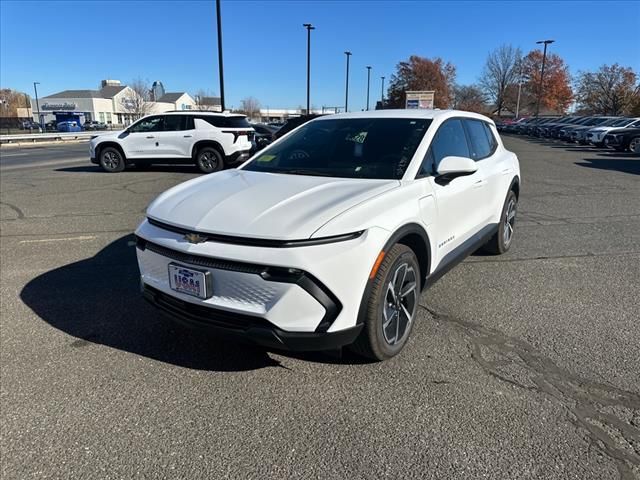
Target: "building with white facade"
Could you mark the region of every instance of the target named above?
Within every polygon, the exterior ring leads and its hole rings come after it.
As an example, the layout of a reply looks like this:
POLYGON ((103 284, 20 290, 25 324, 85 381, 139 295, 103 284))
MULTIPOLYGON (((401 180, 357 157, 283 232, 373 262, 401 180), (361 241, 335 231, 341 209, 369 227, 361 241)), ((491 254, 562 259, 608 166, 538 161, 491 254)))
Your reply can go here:
POLYGON ((144 102, 144 107, 140 107, 138 96, 134 90, 116 80, 103 80, 101 90, 67 90, 43 97, 38 99, 32 98, 31 103, 34 120, 41 123, 68 121, 76 121, 82 124, 88 121, 97 121, 110 125, 128 125, 137 119, 141 114, 160 113, 175 110, 191 110, 196 108, 196 101, 187 92, 167 92, 155 101, 144 102))

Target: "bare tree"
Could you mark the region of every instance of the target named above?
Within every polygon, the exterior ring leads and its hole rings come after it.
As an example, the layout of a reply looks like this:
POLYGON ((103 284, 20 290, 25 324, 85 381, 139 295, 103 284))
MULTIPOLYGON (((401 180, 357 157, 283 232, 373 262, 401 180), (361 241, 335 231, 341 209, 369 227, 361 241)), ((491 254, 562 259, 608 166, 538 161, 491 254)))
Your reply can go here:
POLYGON ((519 48, 515 48, 511 45, 502 45, 488 55, 482 75, 479 82, 481 87, 494 103, 498 116, 501 112, 505 105, 505 93, 510 85, 517 83, 520 72, 520 60, 522 55, 519 48))
POLYGON ((255 119, 255 115, 260 113, 260 102, 254 97, 250 96, 245 98, 241 100, 241 111, 245 113, 250 119, 255 119))
POLYGON ((133 80, 128 86, 131 90, 128 95, 121 97, 120 104, 124 111, 132 115, 136 119, 141 117, 151 112, 153 106, 151 102, 151 88, 148 81, 146 81, 139 77, 133 80))
POLYGON ((487 113, 488 108, 486 100, 486 96, 478 86, 474 85, 457 85, 454 87, 453 104, 453 108, 468 111, 479 113, 487 113))

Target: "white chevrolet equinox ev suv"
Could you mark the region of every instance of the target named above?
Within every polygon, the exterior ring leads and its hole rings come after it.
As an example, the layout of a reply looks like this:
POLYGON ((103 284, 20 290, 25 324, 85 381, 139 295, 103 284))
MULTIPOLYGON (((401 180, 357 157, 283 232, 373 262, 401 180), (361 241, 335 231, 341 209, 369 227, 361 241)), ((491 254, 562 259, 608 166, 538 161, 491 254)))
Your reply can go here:
POLYGON ((247 339, 266 347, 296 350, 323 350, 349 345, 355 352, 380 361, 395 356, 407 342, 416 318, 421 292, 455 264, 480 247, 496 255, 506 252, 512 243, 520 185, 518 157, 504 147, 493 122, 482 115, 452 110, 384 110, 323 116, 298 127, 236 169, 205 175, 175 186, 158 196, 148 208, 146 218, 135 232, 143 296, 175 320, 185 324, 247 339))
POLYGON ((195 164, 203 173, 211 173, 235 164, 241 164, 249 158, 254 132, 244 115, 194 111, 178 111, 146 116, 122 131, 102 134, 92 138, 89 145, 91 162, 100 165, 106 172, 120 172, 129 164, 141 165, 153 163, 186 163, 195 164))

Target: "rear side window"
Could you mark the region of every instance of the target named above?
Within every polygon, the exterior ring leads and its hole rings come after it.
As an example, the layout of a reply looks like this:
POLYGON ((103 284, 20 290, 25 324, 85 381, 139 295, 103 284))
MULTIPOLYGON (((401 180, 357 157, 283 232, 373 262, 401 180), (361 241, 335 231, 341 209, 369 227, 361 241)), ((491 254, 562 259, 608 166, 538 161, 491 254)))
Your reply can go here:
POLYGON ((483 125, 486 131, 490 146, 491 150, 490 149, 491 154, 493 154, 497 148, 498 144, 497 140, 490 125, 484 122, 482 122, 483 125))
POLYGON ((464 121, 469 137, 471 158, 475 160, 481 160, 491 155, 492 150, 486 128, 483 121, 468 119, 464 121))
POLYGON ((245 116, 230 117, 211 115, 205 115, 201 117, 197 117, 213 126, 217 128, 251 128, 245 116))
POLYGON ((164 122, 164 131, 181 131, 185 129, 185 117, 182 115, 166 115, 164 122))

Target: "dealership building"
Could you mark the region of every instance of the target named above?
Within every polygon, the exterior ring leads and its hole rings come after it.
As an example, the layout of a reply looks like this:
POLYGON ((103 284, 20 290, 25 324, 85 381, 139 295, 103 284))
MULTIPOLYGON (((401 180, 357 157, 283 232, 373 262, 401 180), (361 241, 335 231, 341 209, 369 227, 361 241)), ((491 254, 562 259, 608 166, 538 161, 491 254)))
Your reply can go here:
MULTIPOLYGON (((40 98, 37 103, 34 97, 31 101, 34 120, 41 123, 68 121, 76 121, 82 124, 88 121, 97 121, 110 125, 128 125, 137 119, 139 115, 135 106, 137 95, 134 90, 116 80, 102 80, 100 90, 67 90, 40 98)), ((196 101, 186 92, 165 92, 161 90, 162 95, 158 99, 156 84, 161 82, 156 82, 151 97, 154 101, 148 101, 144 109, 146 114, 159 113, 176 110, 190 110, 203 107, 196 107, 196 101)), ((216 99, 219 107, 219 100, 214 97, 207 97, 209 104, 205 107, 216 111, 216 99)))

